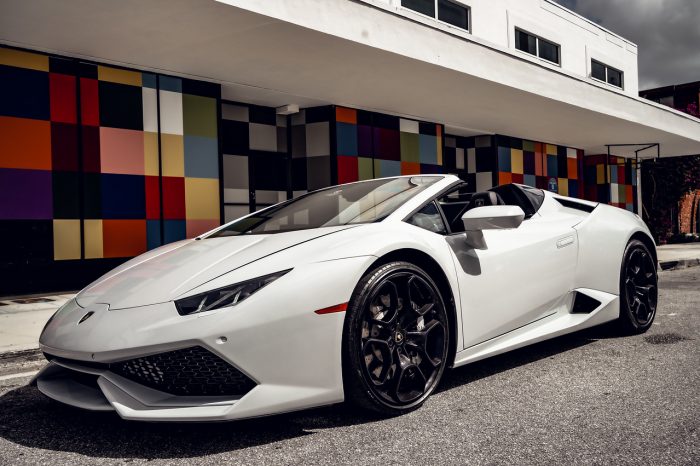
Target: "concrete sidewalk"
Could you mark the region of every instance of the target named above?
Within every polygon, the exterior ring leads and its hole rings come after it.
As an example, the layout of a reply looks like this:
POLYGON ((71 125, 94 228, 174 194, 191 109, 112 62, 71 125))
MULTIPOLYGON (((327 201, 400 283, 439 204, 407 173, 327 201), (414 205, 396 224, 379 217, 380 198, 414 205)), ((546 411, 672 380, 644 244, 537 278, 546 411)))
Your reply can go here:
POLYGON ((38 337, 45 324, 54 312, 75 294, 61 294, 49 296, 22 298, 0 298, 0 353, 25 350, 38 348, 38 337))
POLYGON ((660 266, 663 270, 675 268, 681 268, 700 265, 700 243, 685 243, 681 244, 670 244, 657 247, 657 253, 660 266))
MULTIPOLYGON (((28 350, 38 348, 38 337, 43 327, 52 314, 75 294, 60 294, 48 296, 37 296, 25 298, 0 298, 0 353, 28 350)), ((675 245, 665 245, 657 248, 660 266, 664 270, 694 266, 700 265, 700 243, 688 243, 675 245)))

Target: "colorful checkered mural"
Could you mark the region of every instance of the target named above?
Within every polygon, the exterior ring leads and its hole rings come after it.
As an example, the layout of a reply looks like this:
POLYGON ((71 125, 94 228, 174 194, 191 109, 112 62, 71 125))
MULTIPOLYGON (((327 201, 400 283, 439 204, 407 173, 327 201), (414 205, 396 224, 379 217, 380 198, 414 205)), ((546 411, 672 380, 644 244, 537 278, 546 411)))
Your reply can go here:
POLYGON ((335 135, 337 158, 337 181, 343 183, 380 177, 426 173, 443 173, 443 128, 441 124, 423 122, 372 112, 342 107, 335 107, 335 135))
POLYGON ((331 144, 333 117, 333 106, 323 106, 304 109, 290 117, 291 139, 291 179, 292 191, 295 196, 311 190, 322 188, 333 184, 334 179, 332 175, 336 161, 334 157, 331 144))
MULTIPOLYGON (((4 248, 0 256, 0 270, 18 266, 31 277, 47 273, 57 264, 88 260, 123 260, 165 243, 194 236, 220 224, 218 127, 217 108, 220 86, 118 68, 0 46, 0 240, 5 244, 15 244, 16 248, 4 248)), ((101 270, 94 264, 83 269, 101 270)))
POLYGON ((224 102, 222 106, 222 120, 221 125, 223 160, 223 181, 224 213, 225 221, 230 221, 256 210, 288 199, 289 179, 287 117, 276 114, 275 108, 229 102, 224 102))
POLYGON ((636 161, 620 157, 603 155, 592 155, 584 157, 584 170, 585 198, 589 200, 606 203, 632 211, 636 211, 637 205, 637 178, 636 161))
POLYGON ((584 151, 572 148, 500 135, 465 137, 447 135, 446 139, 445 156, 445 168, 447 172, 456 173, 470 184, 475 191, 482 191, 497 185, 511 183, 520 183, 552 191, 566 196, 583 197, 582 185, 580 175, 584 151))

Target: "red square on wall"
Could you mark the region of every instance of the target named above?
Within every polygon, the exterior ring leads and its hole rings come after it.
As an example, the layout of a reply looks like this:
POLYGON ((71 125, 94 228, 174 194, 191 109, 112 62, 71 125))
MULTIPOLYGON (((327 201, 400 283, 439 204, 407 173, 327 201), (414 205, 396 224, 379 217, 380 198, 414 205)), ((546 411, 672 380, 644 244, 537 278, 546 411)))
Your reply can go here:
POLYGON ((185 199, 184 177, 162 177, 163 209, 163 218, 170 220, 182 220, 186 219, 185 199))
POLYGON ((150 220, 155 220, 160 219, 160 191, 159 180, 157 176, 145 176, 145 185, 146 207, 146 218, 150 220))
POLYGON ((51 121, 65 123, 76 123, 76 84, 75 77, 67 75, 54 73, 49 73, 50 99, 50 109, 51 121))
POLYGON ((358 158, 353 156, 337 156, 338 168, 338 183, 340 184, 358 181, 359 177, 358 162, 358 158))
POLYGON ((103 220, 103 253, 105 258, 130 257, 136 256, 146 251, 146 220, 103 220))
POLYGON ((80 78, 81 104, 81 121, 83 125, 95 126, 99 126, 99 108, 98 85, 98 81, 94 79, 80 78))

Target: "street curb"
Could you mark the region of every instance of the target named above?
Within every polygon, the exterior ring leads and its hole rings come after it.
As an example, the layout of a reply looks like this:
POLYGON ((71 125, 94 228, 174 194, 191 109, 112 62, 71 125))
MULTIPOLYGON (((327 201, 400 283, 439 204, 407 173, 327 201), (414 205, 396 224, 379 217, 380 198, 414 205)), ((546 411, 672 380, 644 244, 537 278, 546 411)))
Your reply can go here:
POLYGON ((38 356, 42 354, 37 344, 36 348, 25 349, 21 350, 11 349, 4 351, 0 351, 0 362, 4 362, 11 359, 20 359, 30 357, 38 356))
POLYGON ((665 271, 685 268, 691 267, 700 266, 700 257, 695 259, 685 259, 665 261, 660 261, 659 264, 661 269, 665 271))

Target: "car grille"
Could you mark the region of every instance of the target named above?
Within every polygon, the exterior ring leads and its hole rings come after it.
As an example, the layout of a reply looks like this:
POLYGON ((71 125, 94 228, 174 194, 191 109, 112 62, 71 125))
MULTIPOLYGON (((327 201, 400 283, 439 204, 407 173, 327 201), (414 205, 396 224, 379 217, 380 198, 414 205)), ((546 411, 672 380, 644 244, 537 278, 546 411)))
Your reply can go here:
POLYGON ((128 379, 157 390, 180 396, 242 396, 251 390, 256 384, 243 373, 216 355, 201 347, 192 347, 183 349, 146 356, 110 364, 111 371, 128 379))

